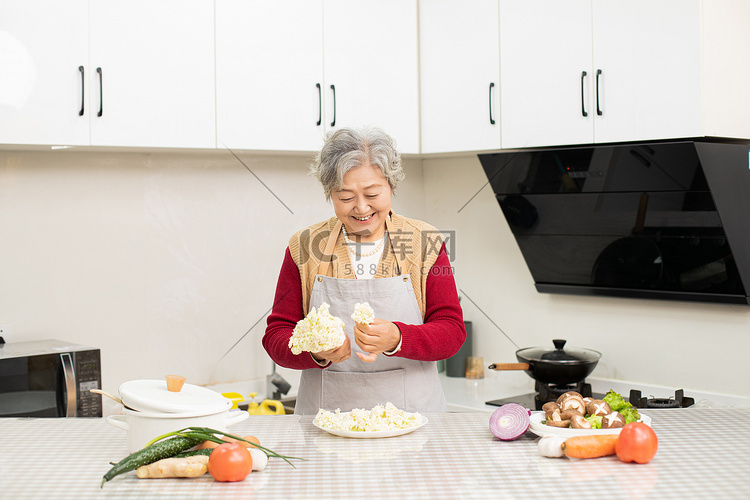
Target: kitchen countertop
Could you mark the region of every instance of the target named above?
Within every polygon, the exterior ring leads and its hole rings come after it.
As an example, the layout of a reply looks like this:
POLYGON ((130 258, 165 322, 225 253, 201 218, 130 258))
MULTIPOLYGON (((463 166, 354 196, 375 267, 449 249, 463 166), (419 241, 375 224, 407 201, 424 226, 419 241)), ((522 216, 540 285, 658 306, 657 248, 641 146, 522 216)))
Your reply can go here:
POLYGON ((539 457, 536 448, 537 437, 530 432, 515 441, 503 442, 494 438, 488 430, 488 412, 428 413, 429 424, 407 435, 382 439, 352 439, 328 435, 312 425, 312 416, 254 416, 230 428, 234 433, 258 436, 262 444, 282 454, 303 457, 293 468, 279 459, 272 459, 264 472, 254 472, 240 483, 218 483, 208 475, 195 479, 138 480, 132 472, 114 479, 100 489, 99 484, 110 463, 126 456, 126 432, 108 425, 103 419, 0 419, 0 496, 17 500, 31 498, 77 499, 196 498, 312 499, 405 498, 452 499, 463 498, 596 498, 619 499, 747 498, 748 480, 747 450, 750 445, 750 409, 719 409, 691 408, 646 411, 659 438, 659 451, 650 464, 626 464, 613 457, 585 460, 539 457))

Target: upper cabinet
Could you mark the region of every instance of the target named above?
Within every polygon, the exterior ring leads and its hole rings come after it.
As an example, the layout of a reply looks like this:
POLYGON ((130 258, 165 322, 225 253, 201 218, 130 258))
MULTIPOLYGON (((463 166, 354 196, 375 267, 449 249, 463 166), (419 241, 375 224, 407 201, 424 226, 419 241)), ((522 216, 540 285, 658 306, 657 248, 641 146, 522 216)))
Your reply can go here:
POLYGON ((344 126, 378 125, 395 138, 402 153, 451 153, 530 147, 710 136, 750 138, 750 64, 743 48, 750 47, 749 3, 736 0, 635 0, 620 3, 609 0, 474 0, 465 3, 452 0, 305 0, 68 0, 0 0, 0 144, 184 148, 223 148, 260 151, 317 151, 328 133, 344 126))
POLYGON ((597 0, 544 1, 500 0, 501 100, 502 148, 701 136, 701 0, 634 0, 626 3, 597 0))
POLYGON ((67 1, 35 0, 20 2, 0 0, 0 144, 22 144, 197 148, 215 148, 214 32, 212 0, 67 1))
POLYGON ((326 133, 345 126, 375 125, 382 128, 396 139, 402 152, 419 153, 419 105, 416 1, 390 0, 378 2, 331 0, 277 2, 217 0, 217 137, 219 147, 243 149, 308 151, 320 149, 326 133))
POLYGON ((13 144, 54 144, 89 145, 89 114, 88 98, 91 69, 88 65, 88 0, 52 1, 26 0, 21 2, 12 0, 0 0, 0 143, 13 144))
POLYGON ((417 0, 380 0, 376 2, 361 0, 324 0, 324 68, 326 89, 329 95, 326 105, 326 125, 331 129, 354 126, 374 125, 383 129, 397 141, 400 151, 404 153, 419 153, 419 91, 417 17, 417 0))
POLYGON ((498 33, 498 0, 476 0, 469 4, 450 0, 419 0, 421 96, 421 132, 423 153, 434 153, 496 149, 500 148, 500 107, 499 103, 500 65, 498 33))
POLYGON ((323 101, 327 95, 323 89, 322 12, 322 0, 297 0, 281 2, 250 0, 216 0, 217 144, 219 148, 262 150, 292 150, 311 151, 320 147, 325 131, 323 112, 323 101))
POLYGON ((90 2, 90 69, 86 73, 91 75, 91 145, 190 148, 214 148, 216 144, 215 121, 214 34, 214 2, 210 0, 119 0, 90 2))
POLYGON ((502 71, 500 83, 501 107, 502 146, 508 148, 545 145, 593 142, 593 127, 595 112, 592 108, 593 76, 592 71, 591 0, 571 0, 564 2, 545 0, 534 2, 514 0, 500 0, 500 56, 502 71))

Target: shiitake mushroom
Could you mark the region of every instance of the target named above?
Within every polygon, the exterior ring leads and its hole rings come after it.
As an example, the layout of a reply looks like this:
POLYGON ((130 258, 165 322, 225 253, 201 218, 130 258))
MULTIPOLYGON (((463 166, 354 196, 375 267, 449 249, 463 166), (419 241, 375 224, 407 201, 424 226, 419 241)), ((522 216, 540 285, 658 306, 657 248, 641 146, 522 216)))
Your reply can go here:
POLYGON ((547 420, 545 424, 549 426, 556 427, 566 428, 570 427, 571 421, 572 420, 562 420, 558 421, 552 420, 547 420))
POLYGON ((591 429, 592 427, 591 423, 582 415, 577 415, 570 419, 570 424, 571 428, 584 429, 591 429))
POLYGON ((586 413, 589 415, 603 416, 611 413, 612 411, 608 403, 602 400, 592 400, 586 407, 586 413))
POLYGON ((585 416, 583 413, 576 409, 568 409, 561 412, 560 411, 562 420, 567 420, 572 419, 575 415, 585 416))
POLYGON ((624 427, 625 423, 625 419, 620 413, 616 411, 612 411, 612 412, 602 417, 602 429, 607 429, 620 428, 624 427))
POLYGON ((563 400, 560 404, 561 411, 563 411, 571 409, 576 410, 585 415, 586 410, 586 406, 583 399, 580 395, 571 395, 563 400))
POLYGON ((559 405, 555 402, 547 402, 542 406, 542 410, 546 413, 553 412, 551 411, 558 410, 559 412, 560 408, 559 405))
POLYGON ((572 396, 574 396, 583 399, 581 394, 575 391, 568 391, 559 396, 557 400, 556 401, 558 405, 561 405, 564 400, 572 396))

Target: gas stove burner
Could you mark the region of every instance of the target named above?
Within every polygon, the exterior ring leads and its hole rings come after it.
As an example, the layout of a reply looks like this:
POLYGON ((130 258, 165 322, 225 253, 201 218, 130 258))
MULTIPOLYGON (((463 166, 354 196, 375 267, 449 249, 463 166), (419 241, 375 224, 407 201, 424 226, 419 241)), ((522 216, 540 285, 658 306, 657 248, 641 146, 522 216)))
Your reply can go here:
MULTIPOLYGON (((489 405, 500 406, 509 403, 517 403, 529 408, 541 411, 544 403, 557 400, 561 394, 570 391, 580 392, 585 397, 592 397, 596 399, 603 399, 606 394, 598 393, 593 393, 590 384, 583 381, 576 384, 559 386, 536 382, 535 387, 536 392, 485 402, 489 405)), ((641 391, 631 389, 629 400, 631 404, 637 408, 644 409, 680 408, 692 406, 696 400, 684 396, 684 390, 676 390, 674 398, 647 398, 641 396, 641 391)))
POLYGON ((646 400, 646 408, 680 408, 680 402, 670 398, 651 398, 646 400))
POLYGON ((584 397, 591 397, 592 394, 591 385, 583 381, 574 384, 562 385, 556 385, 543 383, 537 381, 535 384, 535 389, 537 393, 536 399, 542 403, 551 401, 555 401, 563 394, 567 392, 574 391, 579 393, 584 397))
POLYGON ((641 391, 631 390, 630 393, 629 401, 635 408, 682 408, 691 406, 695 403, 694 398, 686 397, 684 395, 684 391, 682 389, 675 391, 675 398, 656 398, 652 397, 648 398, 641 396, 641 391))

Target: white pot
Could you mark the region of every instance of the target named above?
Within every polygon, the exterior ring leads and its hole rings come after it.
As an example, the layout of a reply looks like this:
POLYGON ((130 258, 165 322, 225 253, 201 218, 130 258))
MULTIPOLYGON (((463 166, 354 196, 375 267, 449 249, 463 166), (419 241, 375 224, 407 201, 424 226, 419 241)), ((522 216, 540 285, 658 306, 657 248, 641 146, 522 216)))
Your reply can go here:
POLYGON ((124 415, 111 415, 106 417, 106 421, 112 425, 127 431, 127 448, 130 453, 140 450, 151 440, 164 434, 190 427, 208 427, 219 431, 228 432, 229 427, 248 418, 248 412, 239 410, 229 412, 232 405, 231 401, 227 401, 227 405, 223 410, 210 412, 161 413, 157 412, 135 411, 124 408, 124 415))

